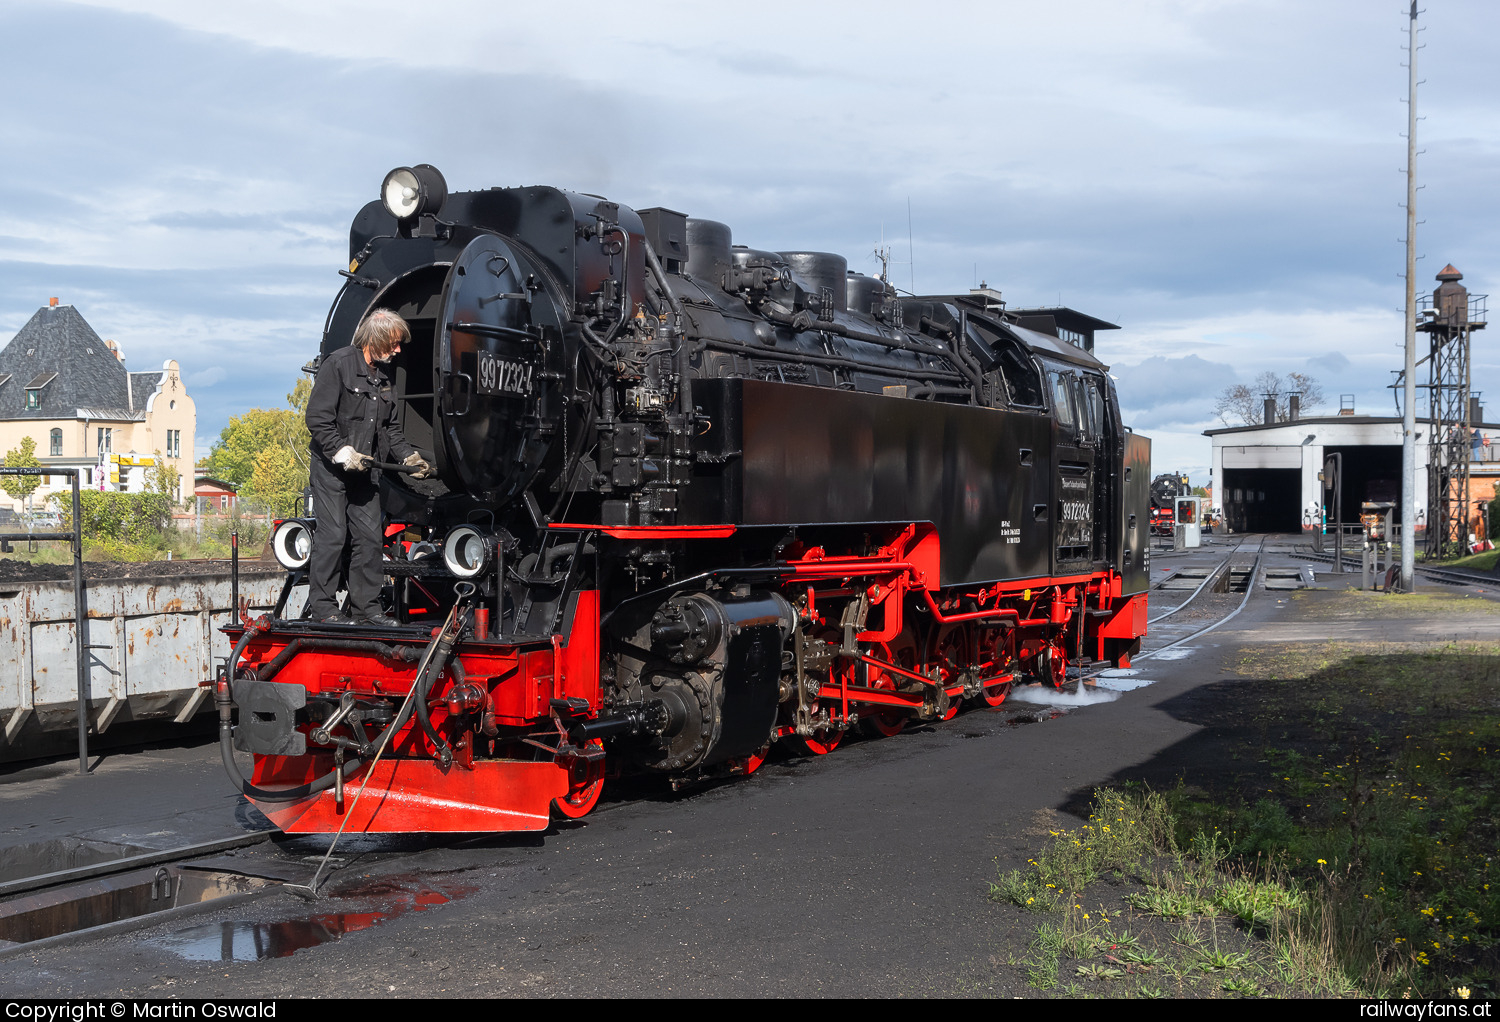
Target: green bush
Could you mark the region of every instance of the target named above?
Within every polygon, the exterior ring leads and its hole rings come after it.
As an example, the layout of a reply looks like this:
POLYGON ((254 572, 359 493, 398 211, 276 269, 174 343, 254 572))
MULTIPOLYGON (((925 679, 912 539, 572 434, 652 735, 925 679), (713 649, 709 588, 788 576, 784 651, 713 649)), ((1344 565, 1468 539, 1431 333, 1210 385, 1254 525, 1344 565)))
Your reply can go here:
MULTIPOLYGON (((81 531, 85 539, 141 544, 158 538, 172 526, 172 501, 166 494, 105 492, 86 490, 80 492, 81 531)), ((71 498, 69 494, 55 494, 52 500, 63 516, 65 529, 73 528, 71 498)))

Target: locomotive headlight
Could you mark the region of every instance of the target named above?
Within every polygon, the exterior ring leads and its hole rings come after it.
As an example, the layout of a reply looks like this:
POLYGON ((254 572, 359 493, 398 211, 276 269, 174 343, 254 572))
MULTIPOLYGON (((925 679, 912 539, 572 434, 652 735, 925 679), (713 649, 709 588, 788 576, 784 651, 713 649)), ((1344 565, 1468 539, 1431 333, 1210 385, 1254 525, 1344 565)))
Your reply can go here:
POLYGON ((272 548, 277 561, 284 567, 290 570, 300 569, 309 562, 313 535, 313 524, 310 520, 300 519, 288 519, 277 525, 272 538, 272 548))
POLYGON ((381 200, 388 212, 399 220, 409 220, 423 214, 437 214, 446 200, 447 189, 445 179, 436 168, 426 164, 420 164, 413 167, 399 167, 387 173, 381 188, 381 200))
POLYGON ((492 558, 495 540, 471 526, 464 525, 451 530, 444 540, 442 550, 444 565, 455 575, 462 578, 472 578, 484 571, 492 558))

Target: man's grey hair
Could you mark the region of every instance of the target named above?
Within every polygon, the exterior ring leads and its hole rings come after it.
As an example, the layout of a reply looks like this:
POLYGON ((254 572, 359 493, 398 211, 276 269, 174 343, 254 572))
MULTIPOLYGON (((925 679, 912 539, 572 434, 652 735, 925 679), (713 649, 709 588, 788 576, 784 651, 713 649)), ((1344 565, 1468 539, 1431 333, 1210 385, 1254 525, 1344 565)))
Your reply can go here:
POLYGON ((369 353, 373 359, 385 359, 398 347, 410 340, 410 331, 405 321, 396 313, 387 309, 379 309, 367 316, 354 333, 353 344, 369 353))

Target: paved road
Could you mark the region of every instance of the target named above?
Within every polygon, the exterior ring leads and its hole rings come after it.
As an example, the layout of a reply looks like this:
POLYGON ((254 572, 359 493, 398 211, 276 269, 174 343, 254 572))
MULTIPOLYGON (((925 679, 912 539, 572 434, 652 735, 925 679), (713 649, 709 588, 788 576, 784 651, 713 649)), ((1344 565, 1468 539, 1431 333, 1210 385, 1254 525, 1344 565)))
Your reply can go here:
MULTIPOLYGON (((1198 768, 1215 748, 1181 709, 1201 684, 1237 677, 1220 665, 1248 644, 1347 637, 1350 621, 1287 618, 1286 594, 1260 592, 1239 618, 1196 643, 1184 659, 1147 661, 1138 675, 1153 684, 1058 716, 1012 703, 889 739, 851 743, 830 756, 769 764, 753 777, 697 793, 606 803, 583 823, 540 836, 452 843, 398 856, 364 848, 312 906, 281 891, 254 902, 104 940, 39 950, 0 960, 0 989, 13 996, 381 996, 460 995, 907 996, 1028 994, 1023 970, 1007 964, 1030 941, 1035 920, 985 897, 997 869, 1020 868, 1055 828, 1078 825, 1076 812, 1095 785, 1134 776, 1168 781, 1198 768), (345 935, 285 957, 256 962, 193 960, 182 956, 249 948, 255 925, 290 920, 296 932, 345 935), (380 925, 333 916, 373 907, 393 910, 380 925), (448 902, 402 913, 420 889, 441 892, 448 902)), ((245 827, 245 815, 218 785, 216 751, 210 747, 117 757, 86 781, 64 771, 40 778, 0 776, 0 838, 12 845, 23 832, 50 836, 71 815, 76 829, 129 837, 129 832, 209 836, 245 827), (83 820, 69 807, 90 784, 97 812, 115 819, 83 820), (124 821, 125 800, 107 811, 99 793, 140 801, 139 826, 124 821)), ((1448 636, 1500 640, 1500 615, 1359 623, 1387 641, 1448 636)), ((301 838, 275 851, 285 861, 321 848, 301 838)), ((282 939, 284 932, 261 929, 259 940, 282 939)), ((1333 594, 1309 594, 1310 606, 1333 594)))

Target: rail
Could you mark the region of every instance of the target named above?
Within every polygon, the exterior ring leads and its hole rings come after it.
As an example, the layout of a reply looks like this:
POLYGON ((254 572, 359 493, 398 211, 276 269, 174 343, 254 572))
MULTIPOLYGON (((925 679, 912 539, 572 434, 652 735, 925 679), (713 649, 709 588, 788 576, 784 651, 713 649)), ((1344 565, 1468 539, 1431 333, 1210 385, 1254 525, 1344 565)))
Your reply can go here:
POLYGON ((0 898, 92 878, 130 871, 137 868, 188 859, 261 843, 268 840, 280 831, 266 830, 243 835, 166 850, 148 852, 84 866, 25 877, 0 883, 0 898))
POLYGON ((1215 566, 1191 594, 1178 605, 1154 617, 1148 619, 1147 623, 1148 627, 1177 613, 1189 605, 1211 583, 1215 581, 1230 564, 1230 557, 1226 557, 1215 566))
POLYGON ((1133 660, 1137 662, 1155 657, 1167 650, 1180 646, 1222 626, 1243 611, 1256 589, 1256 580, 1261 571, 1264 554, 1264 537, 1257 548, 1255 559, 1251 568, 1244 596, 1238 605, 1227 615, 1185 636, 1158 648, 1138 654, 1133 660))

